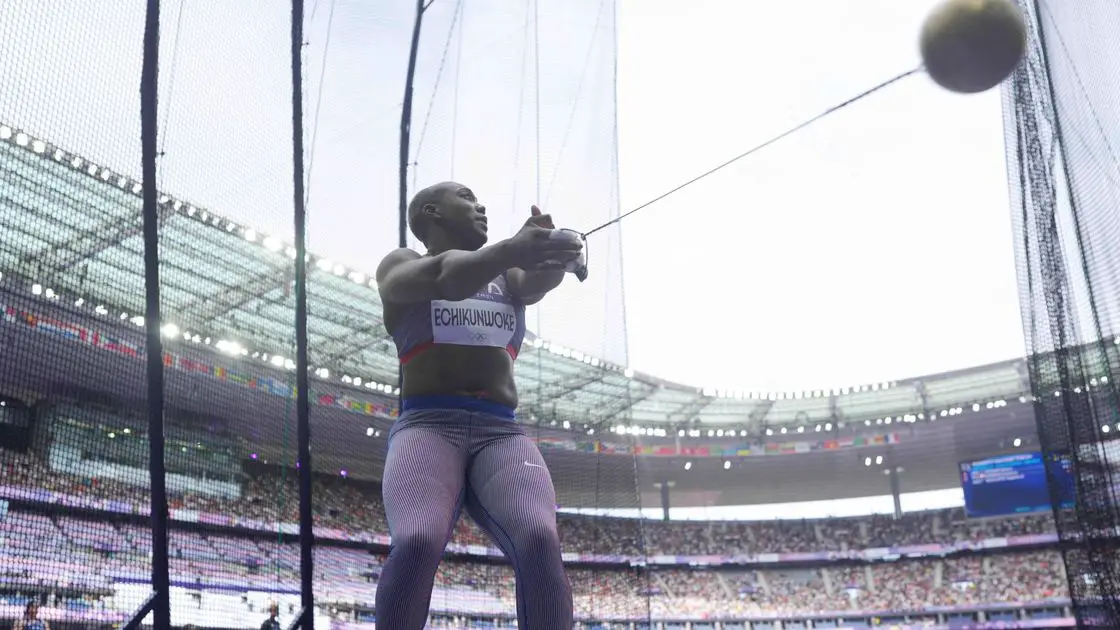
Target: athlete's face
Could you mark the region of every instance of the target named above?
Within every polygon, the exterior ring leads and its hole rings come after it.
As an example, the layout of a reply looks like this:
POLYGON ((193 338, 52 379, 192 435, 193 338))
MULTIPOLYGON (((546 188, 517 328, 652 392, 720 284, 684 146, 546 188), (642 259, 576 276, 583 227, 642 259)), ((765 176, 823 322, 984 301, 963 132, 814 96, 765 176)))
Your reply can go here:
POLYGON ((445 231, 457 240, 463 249, 474 250, 481 248, 487 241, 487 226, 486 208, 480 203, 471 189, 460 184, 451 183, 447 186, 440 204, 440 222, 445 231))
POLYGON ((27 606, 25 614, 26 619, 33 620, 37 618, 39 610, 39 608, 37 604, 32 603, 27 606))

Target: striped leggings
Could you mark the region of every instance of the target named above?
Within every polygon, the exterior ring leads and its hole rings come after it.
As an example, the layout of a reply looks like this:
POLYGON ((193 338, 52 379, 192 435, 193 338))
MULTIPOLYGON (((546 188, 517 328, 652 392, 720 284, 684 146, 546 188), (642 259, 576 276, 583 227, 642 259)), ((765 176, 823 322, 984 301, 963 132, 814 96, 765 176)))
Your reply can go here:
POLYGON ((382 569, 376 592, 376 620, 379 630, 423 630, 428 615, 437 567, 463 506, 512 563, 515 572, 518 625, 519 630, 570 630, 573 626, 572 592, 563 567, 557 528, 555 490, 538 448, 512 419, 512 410, 484 408, 498 406, 479 401, 484 409, 434 408, 406 401, 405 410, 390 431, 389 446, 383 477, 383 496, 391 537, 390 553, 382 569))

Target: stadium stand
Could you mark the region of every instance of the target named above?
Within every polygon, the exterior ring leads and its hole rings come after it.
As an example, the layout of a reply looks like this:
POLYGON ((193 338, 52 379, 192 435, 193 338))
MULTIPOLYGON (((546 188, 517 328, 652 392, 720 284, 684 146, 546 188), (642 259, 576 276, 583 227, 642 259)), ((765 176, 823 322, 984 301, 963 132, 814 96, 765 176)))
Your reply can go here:
MULTIPOLYGON (((715 630, 873 627, 1061 627, 1070 625, 1068 590, 1051 518, 1040 514, 975 520, 956 508, 898 515, 769 522, 661 521, 562 514, 558 523, 583 627, 640 628, 715 630)), ((0 620, 17 619, 29 602, 41 602, 40 617, 59 627, 105 627, 123 620, 149 594, 150 554, 145 436, 123 384, 104 375, 133 371, 138 363, 138 330, 123 308, 135 314, 138 273, 129 286, 85 285, 64 270, 35 270, 23 263, 21 242, 64 248, 55 236, 0 212, 0 334, 27 359, 4 373, 0 429, 0 620), (51 354, 63 345, 72 358, 96 358, 104 369, 61 371, 51 354)), ((882 493, 882 474, 868 482, 825 471, 809 486, 785 481, 786 462, 855 462, 871 450, 912 445, 906 464, 914 489, 944 489, 960 483, 954 460, 922 447, 967 432, 954 454, 982 456, 996 453, 1008 422, 1018 431, 1032 425, 1023 361, 910 380, 809 392, 717 392, 659 381, 534 338, 524 352, 542 356, 517 377, 526 390, 558 392, 550 405, 523 410, 547 427, 537 438, 557 479, 561 506, 587 505, 580 481, 590 463, 632 468, 634 455, 661 475, 690 458, 729 466, 743 461, 778 462, 758 467, 751 486, 721 486, 720 504, 749 504, 882 493), (606 419, 623 418, 592 438, 589 424, 606 419)), ((179 404, 190 403, 181 392, 222 401, 228 411, 219 431, 200 428, 188 409, 168 409, 167 464, 171 497, 174 624, 209 628, 256 628, 274 602, 286 622, 299 605, 295 478, 274 454, 279 437, 266 420, 291 398, 274 362, 278 323, 291 317, 256 311, 256 337, 237 347, 192 325, 190 289, 170 272, 167 280, 187 301, 166 308, 183 318, 167 346, 168 389, 179 404)), ((360 628, 373 619, 372 600, 388 536, 377 482, 381 457, 369 446, 393 421, 395 360, 376 345, 340 349, 341 365, 316 366, 313 398, 321 420, 338 427, 336 438, 317 446, 315 589, 332 624, 360 628)), ((479 529, 464 517, 455 529, 433 598, 432 628, 512 627, 512 573, 479 529)), ((43 178, 56 201, 26 210, 44 222, 81 227, 85 209, 68 190, 96 188, 107 221, 129 217, 132 181, 14 128, 0 125, 0 162, 15 173, 43 178)), ((250 284, 236 269, 282 257, 282 244, 167 195, 167 233, 194 238, 198 268, 218 258, 236 261, 222 269, 230 286, 250 284)), ((337 294, 347 322, 375 321, 380 307, 364 273, 334 269, 317 275, 318 290, 337 294)), ((260 296, 240 296, 243 306, 211 322, 215 328, 233 328, 235 316, 260 304, 260 296)), ((19 178, 0 181, 4 201, 19 197, 19 178)), ((693 489, 718 483, 717 477, 694 474, 693 489)), ((331 341, 312 326, 313 344, 331 341)), ((106 257, 123 244, 105 242, 106 257)))
MULTIPOLYGON (((1051 550, 1032 548, 924 559, 842 565, 816 562, 793 568, 702 568, 686 566, 629 567, 612 564, 573 567, 571 577, 581 612, 637 619, 645 615, 647 571, 654 619, 681 620, 789 619, 826 616, 937 618, 951 613, 969 615, 1060 616, 1068 594, 1059 556, 1051 550)), ((35 455, 0 449, 5 482, 2 491, 13 506, 0 525, 5 583, 25 594, 7 598, 0 612, 11 619, 31 594, 50 593, 50 603, 41 614, 47 619, 121 619, 140 594, 120 587, 146 580, 149 570, 150 533, 127 514, 92 507, 111 503, 144 506, 144 488, 57 472, 35 455), (43 575, 68 577, 45 582, 43 575)), ((645 531, 655 555, 696 556, 850 551, 885 545, 953 545, 1052 532, 1049 517, 1036 516, 967 521, 959 509, 912 514, 897 520, 869 517, 791 522, 652 523, 645 531)), ((275 588, 277 574, 293 598, 298 582, 298 553, 294 543, 278 549, 255 544, 260 531, 176 520, 172 567, 176 585, 204 593, 198 610, 243 614, 264 609, 263 597, 248 597, 256 588, 265 594, 275 588)), ((361 480, 321 479, 315 491, 330 497, 316 515, 317 525, 346 532, 336 546, 317 549, 317 591, 332 604, 355 612, 370 606, 384 541, 353 548, 351 541, 386 530, 376 485, 361 480)), ((437 600, 449 615, 503 615, 512 608, 512 572, 507 566, 486 564, 468 554, 451 554, 440 569, 437 600)), ((175 494, 175 511, 238 515, 273 523, 291 521, 294 515, 276 511, 263 492, 295 493, 293 477, 264 466, 247 474, 242 497, 223 500, 188 492, 175 494)), ((560 516, 565 551, 577 556, 634 551, 635 520, 560 516), (592 523, 600 535, 589 535, 592 523)), ((484 535, 466 518, 459 525, 451 542, 460 549, 487 544, 484 535)), ((210 627, 225 627, 204 616, 188 621, 210 627)))

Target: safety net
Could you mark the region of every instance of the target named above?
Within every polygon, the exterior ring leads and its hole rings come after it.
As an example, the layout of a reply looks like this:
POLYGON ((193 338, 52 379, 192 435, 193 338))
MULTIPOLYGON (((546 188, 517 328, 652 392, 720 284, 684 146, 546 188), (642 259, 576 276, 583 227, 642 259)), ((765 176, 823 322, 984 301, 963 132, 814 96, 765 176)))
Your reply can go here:
POLYGON ((1120 524, 1114 471, 1119 460, 1112 433, 1119 419, 1120 269, 1116 244, 1120 235, 1120 171, 1117 166, 1119 103, 1114 79, 1120 58, 1110 42, 1120 8, 1107 2, 1049 3, 1023 1, 1019 3, 1031 26, 1028 57, 1004 90, 1007 156, 1024 331, 1027 343, 1029 374, 1038 429, 1075 614, 1080 627, 1114 627, 1120 620, 1114 597, 1120 587, 1116 527, 1120 524))
MULTIPOLYGON (((380 488, 389 431, 399 411, 399 365, 373 275, 380 258, 402 243, 400 200, 440 180, 471 185, 489 208, 491 239, 512 236, 537 204, 561 226, 584 231, 618 216, 615 116, 615 3, 607 0, 510 4, 493 0, 375 3, 338 0, 257 3, 118 0, 85 6, 16 0, 0 6, 0 229, 0 303, 4 308, 0 374, 0 534, 5 574, 0 619, 48 620, 54 627, 258 627, 263 623, 366 627, 376 622, 375 594, 390 540, 380 488)), ((578 618, 589 626, 648 623, 656 581, 646 572, 646 525, 626 515, 661 496, 632 449, 629 409, 658 389, 628 372, 619 229, 614 225, 590 241, 586 281, 570 276, 548 300, 528 310, 526 338, 516 365, 520 422, 552 475, 563 556, 578 618)), ((429 626, 511 627, 517 622, 513 565, 466 512, 458 519, 436 574, 429 626)))

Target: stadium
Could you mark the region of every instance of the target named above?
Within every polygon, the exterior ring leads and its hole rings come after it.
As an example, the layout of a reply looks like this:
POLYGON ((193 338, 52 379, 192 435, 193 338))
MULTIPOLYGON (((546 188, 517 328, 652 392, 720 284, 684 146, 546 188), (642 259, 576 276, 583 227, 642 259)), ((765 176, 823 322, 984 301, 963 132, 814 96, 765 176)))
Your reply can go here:
MULTIPOLYGON (((1120 430, 1120 316, 1116 270, 1115 97, 1099 87, 1111 46, 1093 46, 1116 7, 1017 1, 1027 51, 998 90, 1007 198, 966 191, 1010 220, 1025 348, 1014 361, 954 361, 948 371, 810 390, 699 387, 633 368, 627 325, 659 311, 716 309, 724 293, 687 295, 658 271, 656 304, 641 303, 623 282, 620 220, 707 175, 622 213, 618 7, 613 0, 356 2, 210 3, 204 11, 179 0, 125 0, 77 5, 18 0, 0 6, 0 349, 0 626, 29 630, 141 628, 393 630, 376 598, 393 546, 382 490, 390 431, 404 415, 404 354, 386 330, 387 310, 372 268, 338 261, 375 260, 392 247, 420 247, 408 233, 407 202, 423 182, 466 177, 494 191, 489 230, 517 232, 526 207, 562 208, 564 225, 586 225, 583 275, 557 289, 570 293, 521 314, 524 343, 512 351, 518 425, 541 453, 555 490, 560 549, 581 630, 965 629, 1115 627, 1120 623, 1116 435, 1120 430)), ((846 121, 802 146, 786 144, 721 185, 764 191, 734 204, 763 206, 761 241, 798 227, 799 189, 820 189, 829 204, 846 196, 866 206, 945 199, 933 188, 969 188, 970 179, 942 186, 981 128, 960 130, 961 144, 934 158, 937 120, 922 129, 896 114, 918 105, 958 115, 938 86, 904 83, 923 68, 902 72, 714 169, 708 175, 823 118, 846 121), (835 113, 882 89, 873 122, 835 113)), ((790 98, 760 99, 695 65, 637 102, 666 99, 636 152, 664 149, 667 164, 645 161, 639 190, 681 177, 688 151, 714 156, 770 127, 704 127, 717 119, 788 119, 790 101, 815 107, 889 69, 896 41, 869 55, 823 26, 850 18, 872 30, 883 9, 822 3, 803 33, 852 77, 826 77, 818 58, 767 75, 779 50, 799 50, 798 37, 754 44, 750 79, 790 98)), ((525 597, 560 597, 521 591, 501 543, 460 510, 438 569, 425 628, 516 628, 525 597)), ((876 300, 856 306, 902 322, 926 310, 967 326, 994 307, 942 283, 885 296, 901 277, 843 279, 843 249, 815 251, 797 240, 795 258, 835 258, 809 293, 812 317, 775 307, 768 278, 727 278, 812 337, 811 321, 841 316, 845 291, 876 300)), ((885 232, 857 255, 871 277, 900 257, 948 260, 984 240, 937 242, 917 228, 914 244, 885 232)), ((659 232, 628 223, 627 243, 659 241, 645 253, 661 266, 685 267, 685 240, 729 242, 667 213, 659 232)), ((725 373, 766 363, 674 322, 648 345, 689 344, 723 357, 725 373)), ((724 17, 750 31, 727 54, 739 57, 777 23, 804 21, 798 10, 779 2, 769 20, 724 17)), ((719 41, 704 25, 695 41, 667 47, 659 34, 638 58, 652 69, 719 41)), ((929 8, 898 4, 892 34, 929 8)), ((814 228, 831 239, 846 219, 834 212, 814 228)), ((685 21, 662 6, 645 17, 685 21)), ((692 189, 679 203, 709 207, 692 189)))
MULTIPOLYGON (((703 391, 657 380, 534 339, 518 383, 526 390, 544 389, 549 405, 535 408, 537 437, 556 482, 561 507, 660 510, 891 495, 894 509, 876 516, 751 522, 684 521, 564 514, 559 526, 584 627, 722 628, 938 627, 968 619, 974 627, 1060 627, 1071 624, 1068 591, 1051 515, 1031 505, 1008 505, 1004 511, 1030 513, 969 518, 962 508, 903 511, 906 494, 960 487, 960 463, 1036 451, 1030 386, 1021 360, 903 381, 813 392, 751 394, 703 391), (595 425, 593 417, 616 418, 625 410, 629 425, 595 425), (588 469, 600 469, 598 484, 586 483, 588 469)), ((26 207, 27 214, 5 213, 3 296, 5 353, 3 425, 5 618, 17 618, 29 598, 43 598, 42 619, 81 628, 123 621, 146 597, 151 548, 146 501, 147 452, 140 405, 143 339, 134 313, 142 310, 142 273, 123 274, 114 286, 84 280, 107 276, 97 268, 135 257, 137 198, 132 181, 46 140, 2 125, 2 163, 18 176, 4 185, 4 203, 26 207), (34 276, 22 274, 21 253, 55 251, 34 276)), ((174 310, 185 324, 167 325, 168 485, 171 494, 173 623, 216 628, 244 627, 276 601, 287 618, 298 606, 297 497, 285 421, 292 394, 289 369, 268 328, 271 313, 259 307, 285 287, 261 281, 285 254, 270 241, 251 238, 250 229, 166 195, 166 240, 206 244, 175 265, 190 271, 223 262, 213 287, 183 286, 174 310), (256 346, 209 337, 207 323, 252 316, 262 332, 256 346)), ((379 321, 377 294, 359 271, 318 267, 311 282, 317 297, 336 306, 334 322, 311 317, 312 345, 332 346, 344 362, 315 369, 313 427, 316 434, 316 586, 324 612, 357 624, 372 617, 372 593, 388 538, 377 485, 384 454, 383 436, 396 414, 392 356, 367 327, 334 332, 348 321, 379 321)), ((513 573, 465 516, 455 531, 433 601, 432 627, 508 627, 513 573)))

